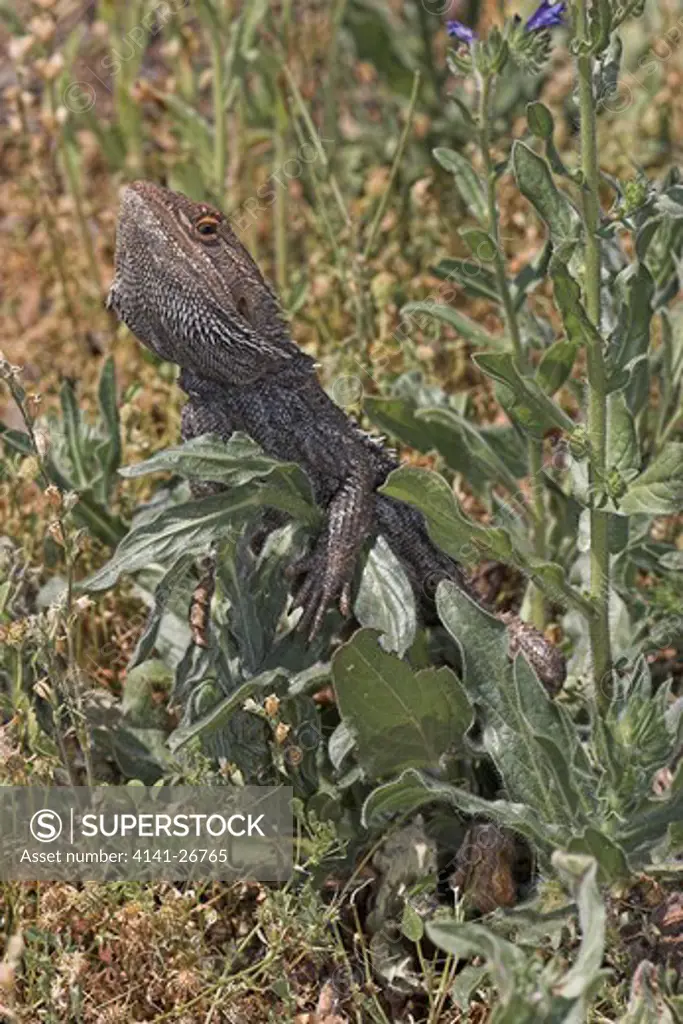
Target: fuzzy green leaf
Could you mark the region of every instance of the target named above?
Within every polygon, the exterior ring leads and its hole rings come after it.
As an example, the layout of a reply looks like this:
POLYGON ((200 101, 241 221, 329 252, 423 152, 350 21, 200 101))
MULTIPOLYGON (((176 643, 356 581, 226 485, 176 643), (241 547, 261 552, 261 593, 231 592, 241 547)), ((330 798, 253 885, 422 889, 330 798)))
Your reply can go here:
POLYGON ((436 446, 450 467, 457 472, 462 472, 467 480, 474 485, 490 480, 503 484, 514 494, 518 489, 517 481, 503 460, 489 443, 484 432, 452 409, 445 407, 436 407, 429 409, 419 409, 415 415, 418 420, 441 428, 439 442, 436 446))
POLYGON ((427 300, 409 303, 402 307, 401 315, 412 319, 414 315, 422 315, 447 324, 452 327, 467 341, 474 345, 487 347, 505 349, 507 344, 504 337, 491 334, 462 313, 450 306, 436 302, 427 300))
POLYGON ((258 508, 263 490, 258 484, 241 487, 238 491, 220 494, 175 506, 137 527, 133 528, 121 542, 109 562, 79 584, 79 589, 87 591, 103 590, 113 586, 122 574, 135 572, 155 562, 170 566, 184 553, 206 551, 216 538, 244 522, 258 508))
POLYGON ((559 390, 570 376, 579 348, 578 342, 567 339, 560 339, 553 344, 544 352, 536 373, 536 381, 544 392, 550 396, 559 390))
POLYGON ((462 513, 452 490, 442 477, 430 471, 406 467, 401 467, 391 473, 381 488, 380 492, 418 507, 425 515, 430 535, 436 544, 457 560, 466 563, 475 561, 485 555, 505 561, 512 557, 512 546, 508 534, 502 529, 481 527, 468 520, 462 513))
POLYGON ((397 773, 408 767, 438 769, 442 756, 462 743, 463 736, 472 723, 472 710, 464 690, 451 669, 445 667, 424 669, 415 673, 407 663, 381 649, 374 630, 362 629, 334 654, 332 669, 337 703, 343 719, 355 734, 358 760, 373 779, 397 773))
POLYGON ((528 104, 526 109, 527 121, 530 131, 536 136, 545 140, 552 139, 554 127, 554 122, 553 117, 549 109, 542 102, 533 102, 528 104))
POLYGON ((468 791, 440 781, 415 769, 408 768, 398 777, 378 786, 366 799, 362 813, 363 824, 367 827, 377 824, 390 815, 413 813, 421 807, 437 803, 445 803, 470 816, 478 816, 494 820, 504 827, 515 830, 541 847, 547 842, 547 837, 535 812, 526 805, 504 800, 489 801, 468 791))
POLYGON ((542 436, 554 426, 570 432, 575 424, 561 408, 548 397, 537 381, 522 375, 517 367, 514 357, 508 353, 483 353, 473 357, 475 362, 487 375, 503 384, 511 395, 511 411, 523 427, 535 436, 542 436))
POLYGON ((511 160, 516 179, 521 192, 534 207, 548 226, 553 241, 557 244, 573 240, 579 220, 577 213, 567 196, 556 188, 548 163, 522 142, 516 141, 513 146, 511 160))
POLYGON ((434 157, 445 169, 453 174, 458 189, 471 215, 483 224, 487 223, 488 215, 485 189, 483 184, 472 168, 470 162, 462 153, 443 147, 438 147, 433 150, 434 157))
POLYGON ((583 1000, 593 989, 597 979, 602 976, 601 967, 605 950, 606 911, 597 883, 597 863, 593 858, 556 851, 552 859, 553 865, 571 892, 578 906, 579 920, 582 936, 579 954, 573 966, 554 988, 556 994, 568 1000, 583 1000))
POLYGON ((354 606, 354 613, 361 625, 378 630, 382 635, 380 642, 383 648, 402 657, 414 641, 417 627, 415 597, 409 580, 400 562, 392 551, 384 537, 379 536, 372 547, 365 565, 354 606))
POLYGON ((630 485, 620 503, 620 511, 627 515, 642 513, 661 515, 678 514, 683 504, 683 442, 671 442, 666 445, 655 461, 639 476, 630 485))
POLYGON ((452 258, 443 258, 431 271, 440 279, 456 282, 472 295, 483 297, 495 302, 500 302, 500 298, 495 275, 478 261, 452 258))

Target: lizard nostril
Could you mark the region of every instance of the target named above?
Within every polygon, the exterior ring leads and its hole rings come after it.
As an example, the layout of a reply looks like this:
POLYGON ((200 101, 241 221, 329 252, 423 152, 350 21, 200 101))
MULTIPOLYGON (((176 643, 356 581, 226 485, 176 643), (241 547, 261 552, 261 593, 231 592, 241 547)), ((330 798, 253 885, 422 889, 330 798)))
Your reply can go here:
POLYGON ((244 296, 240 296, 237 302, 237 311, 245 320, 249 322, 249 308, 247 300, 244 296))

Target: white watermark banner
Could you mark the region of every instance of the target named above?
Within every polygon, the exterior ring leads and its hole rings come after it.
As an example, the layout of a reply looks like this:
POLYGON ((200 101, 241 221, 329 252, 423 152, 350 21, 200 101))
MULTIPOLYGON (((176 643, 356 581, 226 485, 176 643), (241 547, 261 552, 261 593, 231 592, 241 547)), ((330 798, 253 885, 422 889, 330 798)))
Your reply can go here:
POLYGON ((0 787, 0 880, 48 881, 184 880, 191 879, 286 881, 292 872, 292 789, 288 787, 147 787, 135 785, 103 787, 0 787))

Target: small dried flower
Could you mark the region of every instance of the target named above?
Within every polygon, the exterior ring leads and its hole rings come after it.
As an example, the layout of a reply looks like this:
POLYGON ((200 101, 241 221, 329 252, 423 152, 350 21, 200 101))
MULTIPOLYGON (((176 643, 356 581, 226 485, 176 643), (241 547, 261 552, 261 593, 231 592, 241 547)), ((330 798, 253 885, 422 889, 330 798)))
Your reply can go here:
POLYGON ((62 71, 65 64, 64 59, 61 53, 54 53, 47 59, 39 59, 35 61, 34 66, 39 75, 46 81, 53 81, 62 71))
POLYGON ((269 718, 273 718, 277 716, 280 705, 280 700, 275 694, 271 694, 264 700, 264 709, 269 718))
POLYGON ((9 41, 8 48, 8 52, 11 60, 20 65, 24 63, 25 58, 37 40, 33 35, 25 35, 13 38, 9 41))
POLYGON ((51 507, 56 510, 61 508, 62 502, 62 495, 58 487, 51 483, 45 490, 45 495, 50 506, 51 507))
POLYGON ((53 38, 55 33, 55 24, 53 19, 48 13, 33 17, 29 22, 28 26, 33 34, 37 37, 40 42, 45 44, 53 38))
POLYGON ((34 430, 34 438, 37 451, 41 459, 44 459, 47 455, 51 445, 49 433, 45 430, 40 428, 34 430))
POLYGON ((65 512, 70 512, 75 506, 79 500, 79 493, 71 491, 63 495, 63 503, 65 512))
POLYGON ((61 525, 58 520, 53 520, 48 524, 47 531, 50 537, 59 545, 63 545, 64 541, 61 525))
POLYGON ((27 456, 21 463, 16 474, 20 480, 27 481, 31 481, 35 480, 39 473, 40 468, 39 463, 35 456, 27 456))
POLYGON ((275 733, 275 740, 278 745, 283 745, 291 729, 291 725, 281 722, 276 726, 275 733))

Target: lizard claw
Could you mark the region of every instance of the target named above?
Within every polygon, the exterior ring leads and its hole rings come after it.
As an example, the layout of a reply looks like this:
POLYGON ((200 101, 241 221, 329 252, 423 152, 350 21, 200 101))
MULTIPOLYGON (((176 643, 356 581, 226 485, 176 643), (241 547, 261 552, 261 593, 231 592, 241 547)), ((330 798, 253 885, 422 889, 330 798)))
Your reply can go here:
POLYGON ((322 540, 311 553, 298 560, 288 567, 287 574, 290 578, 305 576, 294 597, 294 608, 303 608, 303 613, 297 627, 307 634, 309 642, 313 641, 320 631, 325 613, 338 597, 341 614, 347 616, 351 613, 351 582, 345 579, 329 563, 326 543, 322 540))

